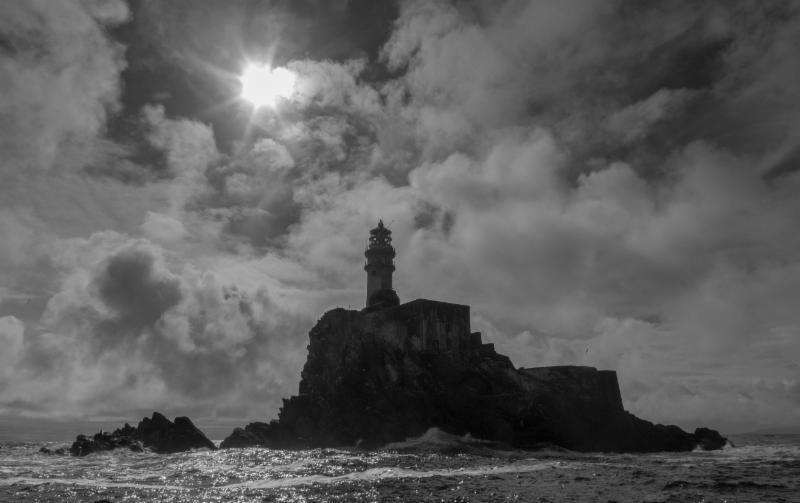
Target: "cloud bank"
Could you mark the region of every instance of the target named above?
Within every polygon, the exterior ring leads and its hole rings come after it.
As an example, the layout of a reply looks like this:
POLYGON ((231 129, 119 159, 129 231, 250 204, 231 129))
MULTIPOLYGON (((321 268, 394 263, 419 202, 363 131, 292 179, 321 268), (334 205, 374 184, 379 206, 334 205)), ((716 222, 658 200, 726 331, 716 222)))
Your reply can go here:
MULTIPOLYGON (((796 425, 800 417, 800 322, 793 303, 800 294, 800 243, 796 233, 799 92, 790 75, 799 68, 792 50, 800 25, 797 8, 790 3, 765 6, 734 2, 659 5, 529 2, 403 2, 377 50, 332 56, 296 55, 284 63, 298 75, 297 92, 277 108, 238 116, 250 126, 230 147, 224 141, 226 123, 183 114, 156 98, 129 110, 119 90, 135 85, 122 74, 137 48, 123 48, 108 31, 130 17, 125 4, 68 2, 56 8, 34 2, 6 5, 0 50, 5 86, 2 172, 12 183, 4 186, 0 227, 9 238, 0 244, 2 362, 0 407, 5 413, 94 417, 156 408, 201 416, 263 418, 275 414, 281 398, 293 392, 304 360, 307 331, 327 307, 363 305, 362 245, 378 216, 391 223, 398 253, 395 285, 402 300, 427 297, 472 305, 473 325, 519 365, 583 364, 618 370, 626 408, 650 420, 736 429, 796 425), (127 113, 135 142, 106 127, 127 113), (23 308, 22 298, 33 298, 40 311, 23 308)), ((208 40, 163 42, 187 30, 177 26, 152 38, 182 68, 194 68, 208 40)), ((212 20, 198 13, 187 20, 194 33, 206 33, 212 20)), ((241 23, 232 10, 223 25, 241 23)))

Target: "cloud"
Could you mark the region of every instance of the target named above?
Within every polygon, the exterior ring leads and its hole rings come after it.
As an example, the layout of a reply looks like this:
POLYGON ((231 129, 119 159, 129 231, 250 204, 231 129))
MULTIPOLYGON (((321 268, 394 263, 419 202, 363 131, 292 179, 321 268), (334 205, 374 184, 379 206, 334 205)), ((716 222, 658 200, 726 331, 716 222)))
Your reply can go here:
POLYGON ((125 66, 122 47, 110 40, 103 28, 125 22, 129 13, 123 2, 85 2, 71 1, 55 4, 33 1, 20 3, 5 3, 0 9, 0 32, 4 33, 0 57, 0 71, 5 76, 0 108, 4 117, 0 145, 4 158, 4 172, 24 166, 28 169, 50 169, 57 160, 64 165, 64 158, 81 159, 104 124, 107 113, 117 107, 119 94, 118 76, 125 66))
POLYGON ((22 324, 12 317, 3 318, 0 326, 12 360, 23 363, 28 379, 14 379, 3 393, 4 411, 15 411, 14 405, 31 397, 47 404, 47 410, 68 415, 112 413, 116 416, 132 410, 163 407, 195 410, 201 405, 204 414, 261 416, 295 385, 285 378, 295 370, 304 340, 297 336, 299 320, 291 305, 273 299, 274 294, 263 284, 251 288, 227 283, 223 274, 191 268, 154 243, 110 232, 64 243, 58 262, 63 272, 60 291, 50 299, 41 330, 25 336, 28 348, 22 348, 22 324))
POLYGON ((335 3, 306 0, 284 3, 254 3, 247 0, 233 0, 223 4, 213 1, 195 1, 177 0, 167 4, 148 2, 134 5, 134 14, 144 21, 136 27, 143 41, 153 45, 182 64, 195 66, 201 60, 215 65, 237 63, 245 56, 252 58, 278 57, 292 59, 311 53, 316 59, 341 59, 349 57, 354 53, 374 53, 387 35, 395 9, 394 2, 371 2, 362 0, 345 3, 335 3))
POLYGON ((253 125, 261 133, 251 142, 243 143, 236 151, 215 162, 192 163, 207 167, 203 184, 190 188, 193 199, 188 208, 221 223, 224 239, 262 249, 283 246, 292 226, 297 224, 301 217, 302 205, 298 193, 316 185, 333 173, 341 173, 346 184, 361 178, 363 169, 379 171, 386 166, 382 154, 377 153, 375 141, 384 120, 384 115, 378 92, 358 79, 364 68, 364 60, 352 60, 341 63, 301 60, 289 62, 288 67, 299 74, 297 91, 279 112, 268 110, 257 111, 252 117, 253 125))
MULTIPOLYGON (((404 2, 377 61, 357 52, 334 62, 287 51, 281 63, 299 74, 298 92, 276 109, 254 111, 246 136, 226 146, 224 124, 211 113, 186 117, 174 103, 131 108, 136 139, 122 147, 103 132, 107 112, 117 106, 122 53, 101 28, 125 20, 125 9, 100 12, 66 3, 83 21, 64 24, 64 32, 91 35, 73 49, 98 54, 70 59, 71 77, 52 78, 51 60, 9 43, 2 46, 5 65, 30 66, 39 87, 58 83, 76 93, 69 105, 50 99, 58 89, 43 88, 42 141, 63 146, 76 136, 96 147, 84 158, 69 150, 35 149, 25 142, 35 125, 25 122, 7 138, 17 185, 5 189, 0 225, 12 238, 0 244, 1 277, 15 291, 24 286, 50 299, 39 323, 4 321, 5 338, 17 342, 18 376, 0 394, 0 403, 73 413, 166 405, 187 413, 270 416, 297 382, 307 330, 327 307, 363 305, 363 242, 378 217, 391 224, 398 252, 395 284, 402 300, 424 297, 471 304, 475 327, 520 365, 585 364, 618 369, 626 406, 648 419, 684 424, 789 424, 797 420, 797 318, 792 301, 798 294, 795 169, 797 92, 790 77, 799 16, 791 6, 782 14, 750 4, 620 6, 593 2, 441 2, 404 2), (22 166, 84 167, 56 176, 25 178, 22 166)), ((169 14, 138 34, 167 51, 174 40, 176 68, 210 68, 202 58, 236 60, 229 29, 246 21, 236 6, 196 9, 180 24, 174 7, 147 3, 141 12, 149 19, 169 14), (224 30, 204 30, 217 15, 224 30)), ((254 14, 251 27, 274 26, 283 15, 302 25, 302 17, 282 10, 254 14)), ((18 20, 43 32, 58 31, 49 14, 18 20)), ((287 36, 288 30, 257 35, 272 43, 287 36)), ((23 92, 15 103, 32 105, 23 92)))
POLYGON ((651 126, 667 118, 685 105, 692 93, 684 89, 674 90, 661 89, 646 99, 628 106, 611 114, 605 121, 605 126, 609 132, 621 138, 622 142, 627 143, 641 139, 647 135, 651 126))
POLYGON ((119 110, 120 76, 125 67, 124 48, 110 37, 109 30, 129 20, 125 2, 66 1, 55 4, 33 1, 4 3, 0 8, 0 71, 3 83, 0 98, 0 114, 4 118, 0 127, 0 172, 4 180, 0 187, 0 225, 3 229, 4 241, 0 248, 0 280, 5 286, 26 294, 35 301, 51 292, 50 247, 59 236, 102 226, 127 227, 129 215, 136 219, 139 207, 148 202, 153 193, 137 193, 134 199, 126 188, 84 178, 83 170, 116 155, 117 147, 105 137, 107 117, 119 110), (119 211, 115 204, 125 207, 125 212, 119 211))
POLYGON ((36 263, 37 259, 42 259, 42 250, 38 247, 41 245, 44 223, 40 220, 27 208, 13 207, 0 212, 0 233, 5 237, 0 244, 0 263, 4 266, 0 272, 0 277, 5 285, 12 287, 19 287, 19 284, 14 284, 15 275, 13 271, 26 268, 36 263))
POLYGON ((356 115, 369 117, 379 115, 383 113, 378 92, 370 86, 361 84, 356 80, 365 70, 366 62, 363 58, 337 63, 330 61, 319 61, 305 60, 293 61, 288 64, 288 68, 297 73, 299 77, 296 92, 294 99, 300 102, 301 106, 306 107, 311 106, 351 112, 356 115))
POLYGON ((115 312, 117 318, 123 323, 132 323, 136 326, 151 324, 160 318, 166 311, 180 302, 181 294, 177 279, 156 271, 154 267, 155 258, 145 250, 130 249, 119 253, 110 258, 104 268, 93 280, 99 298, 115 312))
POLYGON ((141 226, 142 233, 147 237, 155 242, 166 243, 164 244, 178 243, 184 240, 187 236, 187 232, 183 223, 177 219, 165 214, 148 211, 144 221, 141 226))
POLYGON ((607 20, 608 8, 594 2, 574 1, 552 5, 541 2, 519 2, 511 1, 498 8, 485 5, 472 9, 447 2, 404 2, 394 33, 383 49, 383 57, 391 69, 406 69, 401 79, 411 105, 403 113, 415 116, 416 136, 427 156, 442 157, 455 150, 472 150, 488 130, 530 123, 529 110, 549 102, 560 101, 556 95, 575 85, 575 75, 588 70, 605 56, 608 42, 592 27, 607 20))
POLYGON ((24 338, 24 325, 20 320, 13 316, 5 316, 0 318, 0 343, 4 349, 0 358, 0 375, 3 375, 4 381, 10 378, 21 354, 23 350, 24 338))

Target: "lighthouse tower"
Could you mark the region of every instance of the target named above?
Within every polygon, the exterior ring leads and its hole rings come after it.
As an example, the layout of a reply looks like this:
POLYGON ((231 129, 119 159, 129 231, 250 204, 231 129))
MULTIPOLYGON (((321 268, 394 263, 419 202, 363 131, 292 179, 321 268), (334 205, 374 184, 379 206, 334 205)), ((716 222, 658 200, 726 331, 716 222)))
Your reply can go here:
POLYGON ((364 268, 367 273, 367 308, 378 308, 394 306, 399 305, 399 299, 392 288, 392 274, 395 269, 394 263, 395 251, 391 244, 391 231, 384 226, 383 221, 379 220, 378 226, 370 231, 369 243, 365 251, 366 263, 364 268))

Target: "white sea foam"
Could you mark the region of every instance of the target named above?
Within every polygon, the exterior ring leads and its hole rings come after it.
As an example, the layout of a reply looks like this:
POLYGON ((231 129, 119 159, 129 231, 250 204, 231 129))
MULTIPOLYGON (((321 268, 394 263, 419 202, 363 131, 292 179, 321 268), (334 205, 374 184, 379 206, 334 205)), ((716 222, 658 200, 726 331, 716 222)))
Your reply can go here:
POLYGON ((116 451, 79 458, 38 453, 41 444, 0 445, 0 501, 31 503, 101 500, 143 502, 167 500, 179 503, 202 501, 261 501, 267 499, 294 501, 332 500, 331 494, 358 501, 391 500, 416 501, 443 500, 495 501, 509 495, 517 495, 520 501, 535 501, 545 497, 553 501, 696 501, 701 497, 709 501, 794 501, 800 492, 800 437, 749 437, 732 439, 738 447, 709 452, 631 454, 501 451, 487 449, 481 441, 435 430, 378 451, 322 449, 291 451, 260 448, 201 451, 168 455, 116 451), (355 492, 360 498, 349 498, 355 492))
POLYGON ((100 479, 72 478, 44 478, 14 477, 0 480, 0 486, 11 486, 17 484, 22 484, 30 486, 36 486, 50 484, 56 484, 103 488, 134 488, 138 489, 171 490, 185 490, 189 488, 175 485, 162 484, 158 485, 136 483, 116 482, 100 479))
POLYGON ((387 444, 383 449, 394 450, 402 450, 417 447, 425 444, 448 445, 457 445, 477 443, 483 443, 483 441, 473 438, 468 434, 463 436, 459 436, 447 433, 436 427, 431 427, 419 437, 408 438, 404 441, 387 444))
POLYGON ((372 481, 392 479, 447 477, 469 477, 530 472, 542 470, 549 468, 567 468, 560 461, 532 463, 528 462, 497 466, 491 465, 480 467, 452 469, 416 470, 397 468, 374 468, 337 476, 329 476, 315 475, 251 481, 225 485, 224 488, 257 488, 261 489, 289 487, 312 484, 332 484, 347 481, 372 481))
POLYGON ((460 451, 471 452, 490 449, 499 451, 501 450, 510 452, 510 449, 497 442, 485 440, 473 437, 468 433, 462 436, 451 434, 435 427, 431 427, 424 433, 418 437, 412 437, 402 441, 390 443, 384 446, 381 450, 398 451, 439 451, 443 452, 454 451, 460 451))

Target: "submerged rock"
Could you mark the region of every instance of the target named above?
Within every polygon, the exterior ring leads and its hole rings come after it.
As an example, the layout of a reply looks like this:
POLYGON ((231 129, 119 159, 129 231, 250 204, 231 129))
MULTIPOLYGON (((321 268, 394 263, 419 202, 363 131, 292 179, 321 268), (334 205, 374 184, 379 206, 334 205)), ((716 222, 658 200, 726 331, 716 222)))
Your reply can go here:
POLYGON ((69 452, 69 446, 63 446, 55 449, 51 449, 47 447, 40 447, 39 453, 43 454, 54 455, 67 455, 69 452))
POLYGON ((694 438, 700 448, 704 450, 715 450, 722 449, 729 441, 721 435, 717 431, 706 428, 697 428, 694 432, 694 438))
POLYGON ((174 423, 170 421, 160 413, 154 412, 151 418, 143 418, 135 428, 126 423, 123 428, 118 429, 113 432, 100 432, 90 437, 85 435, 78 435, 69 452, 74 456, 84 456, 94 452, 124 448, 137 452, 141 452, 146 448, 158 453, 170 453, 187 451, 196 448, 208 448, 215 451, 216 447, 187 417, 177 417, 174 423))
POLYGON ((119 448, 127 448, 132 451, 141 452, 144 450, 142 442, 135 437, 123 434, 119 429, 111 433, 102 431, 97 433, 92 436, 78 435, 75 441, 70 448, 70 453, 74 456, 84 456, 95 452, 111 450, 119 448))
POLYGON ((360 311, 337 309, 327 312, 310 332, 310 344, 297 395, 284 400, 277 421, 253 424, 235 430, 220 447, 260 446, 286 448, 357 446, 372 448, 422 435, 431 427, 456 435, 468 435, 518 448, 534 449, 543 444, 581 451, 679 451, 720 448, 726 440, 715 431, 702 428, 691 434, 675 426, 655 425, 624 411, 615 371, 575 366, 515 368, 508 357, 496 353, 492 344, 482 344, 480 333, 469 332, 469 307, 421 299, 391 308, 360 311))

